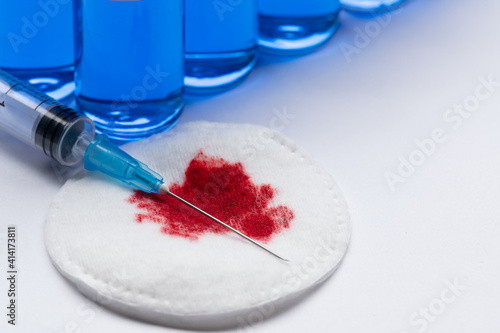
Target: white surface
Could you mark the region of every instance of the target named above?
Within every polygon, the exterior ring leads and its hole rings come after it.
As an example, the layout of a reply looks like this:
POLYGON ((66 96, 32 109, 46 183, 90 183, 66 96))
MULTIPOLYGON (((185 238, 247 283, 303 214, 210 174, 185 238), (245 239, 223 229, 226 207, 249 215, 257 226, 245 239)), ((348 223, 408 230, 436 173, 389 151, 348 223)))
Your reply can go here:
MULTIPOLYGON (((199 329, 233 327, 239 326, 238 318, 245 318, 271 305, 277 308, 321 283, 334 272, 346 252, 350 233, 349 216, 344 198, 331 176, 306 153, 282 134, 261 126, 205 122, 192 122, 142 141, 128 144, 124 149, 165 177, 167 187, 184 184, 186 170, 194 158, 202 163, 218 157, 229 163, 239 163, 255 184, 269 184, 272 195, 261 210, 251 203, 240 207, 250 207, 250 213, 263 214, 268 210, 282 208, 267 216, 275 216, 271 221, 278 229, 283 224, 291 224, 271 237, 266 246, 290 261, 284 262, 229 232, 224 234, 200 233, 196 241, 162 232, 162 226, 168 230, 168 221, 177 223, 182 222, 167 216, 163 221, 160 213, 156 221, 147 218, 137 224, 137 214, 148 214, 149 210, 139 209, 139 202, 130 203, 133 189, 103 179, 102 175, 93 174, 83 178, 68 181, 54 198, 46 221, 45 236, 47 250, 57 268, 89 298, 126 315, 156 323, 178 327, 199 329), (262 146, 261 138, 266 138, 265 149, 248 156, 248 148, 262 146), (205 158, 198 156, 202 150, 205 158), (285 216, 293 216, 289 221, 285 216)), ((208 180, 213 190, 203 192, 203 187, 196 187, 197 192, 206 195, 209 200, 217 202, 212 193, 223 193, 230 187, 252 185, 226 174, 228 183, 208 180)), ((226 222, 233 220, 232 226, 252 237, 244 228, 235 226, 245 223, 240 216, 229 214, 219 218, 226 222)))
MULTIPOLYGON (((228 93, 188 104, 181 122, 200 119, 213 121, 246 122, 268 126, 275 122, 275 110, 285 110, 296 117, 283 126, 282 132, 306 149, 333 175, 347 198, 353 226, 351 243, 344 261, 332 278, 294 307, 240 332, 418 332, 424 325, 409 322, 419 309, 442 304, 441 297, 453 298, 446 281, 456 281, 467 288, 437 315, 428 320, 425 332, 499 332, 500 259, 500 204, 500 130, 500 88, 468 119, 456 130, 442 119, 446 110, 475 92, 479 77, 491 74, 500 82, 500 44, 498 40, 500 4, 497 0, 412 0, 401 15, 393 16, 391 23, 348 63, 339 48, 341 42, 353 44, 355 27, 364 28, 368 21, 342 14, 343 25, 334 38, 319 52, 293 60, 260 65, 246 82, 228 93), (437 127, 445 129, 448 139, 392 193, 383 174, 397 169, 399 156, 407 157, 417 148, 413 140, 426 138, 437 127)), ((43 245, 44 216, 55 193, 61 185, 47 160, 25 149, 22 145, 0 133, 1 233, 5 238, 6 223, 18 225, 20 247, 19 326, 14 329, 7 327, 2 309, 0 328, 8 332, 71 332, 77 328, 82 332, 173 332, 177 330, 142 323, 99 308, 71 287, 51 264, 43 245)), ((6 283, 2 277, 0 304, 6 303, 6 283)), ((6 255, 0 255, 1 270, 5 272, 6 255)), ((0 249, 6 248, 2 237, 0 249)))

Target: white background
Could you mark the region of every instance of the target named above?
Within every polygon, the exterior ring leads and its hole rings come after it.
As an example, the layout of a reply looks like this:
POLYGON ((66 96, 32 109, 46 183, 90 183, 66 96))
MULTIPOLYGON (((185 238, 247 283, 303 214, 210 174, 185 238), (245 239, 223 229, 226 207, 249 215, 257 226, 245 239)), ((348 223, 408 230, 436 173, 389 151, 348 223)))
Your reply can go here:
MULTIPOLYGON (((209 98, 188 101, 181 122, 203 120, 272 125, 278 111, 294 115, 281 131, 305 148, 332 174, 345 193, 352 217, 352 239, 345 260, 333 277, 290 309, 239 331, 256 332, 494 332, 500 331, 500 204, 500 86, 461 123, 447 122, 443 117, 453 105, 472 101, 481 76, 500 82, 500 2, 496 0, 413 0, 384 27, 372 19, 361 19, 342 13, 342 27, 325 47, 311 55, 282 61, 264 60, 243 84, 229 92, 209 98), (396 173, 401 159, 422 157, 414 140, 426 140, 439 127, 447 138, 392 190, 385 179, 388 172, 396 173), (356 38, 356 29, 372 28, 369 44, 362 46, 356 38), (341 45, 360 46, 349 59, 342 52, 341 45), (448 286, 454 283, 461 286, 454 293, 448 286)), ((0 328, 9 332, 171 332, 177 330, 135 321, 101 308, 84 297, 57 273, 44 249, 43 224, 51 200, 62 184, 48 159, 0 132, 0 269, 6 273, 6 224, 16 224, 18 229, 18 260, 19 270, 18 327, 6 325, 7 283, 0 273, 0 328)))

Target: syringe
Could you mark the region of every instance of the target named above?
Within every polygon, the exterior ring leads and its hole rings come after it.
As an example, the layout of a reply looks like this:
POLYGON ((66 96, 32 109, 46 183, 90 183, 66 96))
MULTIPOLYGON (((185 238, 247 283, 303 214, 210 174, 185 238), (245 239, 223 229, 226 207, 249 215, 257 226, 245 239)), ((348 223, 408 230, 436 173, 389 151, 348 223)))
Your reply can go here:
POLYGON ((277 257, 284 259, 261 244, 171 192, 163 181, 163 177, 117 147, 111 144, 107 136, 100 134, 95 136, 95 126, 91 120, 48 96, 0 69, 0 127, 19 139, 41 151, 61 164, 67 166, 73 166, 83 160, 85 169, 92 171, 97 170, 143 191, 169 195, 196 210, 216 222, 277 257))

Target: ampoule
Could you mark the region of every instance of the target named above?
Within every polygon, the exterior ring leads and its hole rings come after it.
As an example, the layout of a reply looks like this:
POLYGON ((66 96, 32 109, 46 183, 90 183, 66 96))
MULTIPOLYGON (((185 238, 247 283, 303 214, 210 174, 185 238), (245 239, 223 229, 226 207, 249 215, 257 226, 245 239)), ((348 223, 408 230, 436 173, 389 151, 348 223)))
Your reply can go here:
POLYGON ((340 0, 259 0, 259 46, 264 52, 288 55, 295 55, 305 53, 312 51, 327 41, 334 33, 338 26, 338 16, 340 9, 340 0))
POLYGON ((364 14, 375 14, 393 9, 402 4, 406 0, 340 0, 341 4, 344 9, 355 13, 364 14))
POLYGON ((140 139, 165 130, 174 125, 180 116, 183 105, 182 89, 183 81, 183 0, 142 0, 138 1, 98 0, 75 0, 76 60, 75 79, 76 87, 75 94, 78 107, 86 115, 93 120, 97 131, 106 134, 116 143, 140 139))
POLYGON ((72 0, 1 0, 0 5, 0 67, 10 73, 56 99, 62 100, 71 95, 74 89, 73 77, 74 63, 73 22, 72 0))
POLYGON ((257 28, 258 21, 256 0, 216 0, 212 1, 200 0, 185 0, 185 77, 184 81, 187 93, 206 93, 217 92, 228 88, 239 82, 249 74, 256 62, 257 28))

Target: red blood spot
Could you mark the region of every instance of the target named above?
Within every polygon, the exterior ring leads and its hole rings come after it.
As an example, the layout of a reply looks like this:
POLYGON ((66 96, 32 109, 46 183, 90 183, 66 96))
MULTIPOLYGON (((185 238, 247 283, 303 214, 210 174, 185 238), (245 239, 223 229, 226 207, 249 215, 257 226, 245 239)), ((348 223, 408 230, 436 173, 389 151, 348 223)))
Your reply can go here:
MULTIPOLYGON (((183 184, 174 184, 169 187, 170 191, 178 195, 252 238, 265 242, 269 241, 273 235, 289 227, 289 223, 294 217, 293 211, 285 206, 269 207, 271 200, 275 197, 276 190, 269 185, 255 185, 245 171, 241 163, 229 163, 219 157, 206 156, 201 150, 196 157, 192 159, 185 173, 185 180, 183 184)), ((225 233, 230 231, 211 220, 167 195, 163 195, 135 191, 128 200, 139 208, 142 212, 135 215, 138 222, 150 221, 161 225, 161 232, 194 240, 204 233, 225 233)))

